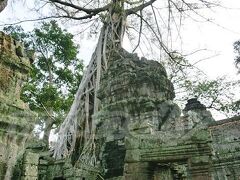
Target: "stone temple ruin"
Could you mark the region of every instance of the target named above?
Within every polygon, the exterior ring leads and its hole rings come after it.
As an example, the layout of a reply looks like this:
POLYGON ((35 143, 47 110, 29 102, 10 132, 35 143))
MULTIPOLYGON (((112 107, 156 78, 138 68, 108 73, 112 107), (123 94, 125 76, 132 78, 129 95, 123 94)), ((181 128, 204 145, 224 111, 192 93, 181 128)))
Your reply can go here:
POLYGON ((28 107, 20 98, 20 93, 23 82, 27 80, 28 73, 31 69, 29 58, 27 58, 23 50, 21 45, 10 37, 1 32, 0 33, 0 179, 9 179, 13 176, 13 172, 19 157, 22 157, 25 151, 25 144, 34 126, 34 121, 36 114, 30 111, 28 107))
POLYGON ((181 111, 173 100, 175 96, 172 83, 168 79, 164 67, 158 62, 139 58, 135 55, 122 50, 112 54, 107 70, 101 79, 99 95, 102 105, 101 109, 93 118, 96 123, 97 131, 95 136, 98 165, 94 167, 82 162, 72 164, 70 159, 55 160, 51 157, 51 153, 45 151, 40 142, 30 143, 32 139, 31 133, 37 115, 30 111, 27 105, 20 100, 20 92, 22 84, 31 69, 30 61, 20 44, 7 35, 0 33, 0 179, 6 180, 10 179, 17 180, 61 180, 88 180, 101 179, 118 180, 122 179, 129 180, 205 180, 209 179, 218 180, 235 180, 240 178, 240 117, 235 117, 223 120, 215 121, 204 105, 194 98, 189 100, 181 117, 181 111))

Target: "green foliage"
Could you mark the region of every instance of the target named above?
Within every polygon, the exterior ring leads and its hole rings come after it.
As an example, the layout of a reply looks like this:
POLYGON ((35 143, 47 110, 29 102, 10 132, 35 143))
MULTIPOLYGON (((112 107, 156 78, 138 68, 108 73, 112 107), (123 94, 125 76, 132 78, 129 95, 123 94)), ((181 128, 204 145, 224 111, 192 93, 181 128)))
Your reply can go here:
POLYGON ((83 68, 83 62, 77 58, 78 50, 78 46, 75 45, 73 41, 73 35, 64 30, 62 30, 55 20, 49 22, 45 22, 31 32, 26 32, 19 26, 13 26, 5 27, 4 31, 12 35, 15 39, 23 42, 27 50, 33 49, 35 52, 35 59, 33 63, 33 68, 28 83, 23 88, 22 95, 22 99, 29 104, 30 108, 34 111, 36 111, 42 114, 41 122, 47 120, 51 114, 55 120, 53 124, 58 125, 63 120, 63 116, 69 109, 82 76, 83 68))
POLYGON ((169 76, 174 85, 177 99, 181 108, 184 108, 186 102, 189 98, 196 97, 209 109, 215 110, 227 116, 232 116, 240 114, 240 110, 239 101, 236 101, 237 97, 237 91, 239 88, 239 81, 228 80, 226 77, 220 77, 213 80, 209 79, 205 74, 189 64, 185 58, 177 54, 173 54, 175 59, 164 64, 169 74, 169 76))
POLYGON ((239 67, 240 61, 240 40, 235 42, 234 43, 233 45, 234 49, 235 54, 236 52, 235 62, 236 66, 239 70, 240 73, 240 65, 239 67))
POLYGON ((186 85, 186 87, 188 91, 188 96, 192 96, 190 97, 196 96, 202 102, 210 109, 214 109, 223 113, 229 116, 238 115, 240 114, 239 102, 238 104, 235 97, 235 91, 238 86, 239 86, 239 82, 228 81, 225 76, 214 80, 200 79, 199 81, 195 81, 191 83, 186 85))
MULTIPOLYGON (((26 43, 28 42, 27 39, 29 38, 30 34, 25 32, 24 31, 22 27, 17 25, 15 26, 10 26, 4 27, 4 29, 3 30, 8 33, 10 33, 12 37, 16 40, 21 42, 26 43)), ((27 47, 25 43, 25 49, 27 47)))

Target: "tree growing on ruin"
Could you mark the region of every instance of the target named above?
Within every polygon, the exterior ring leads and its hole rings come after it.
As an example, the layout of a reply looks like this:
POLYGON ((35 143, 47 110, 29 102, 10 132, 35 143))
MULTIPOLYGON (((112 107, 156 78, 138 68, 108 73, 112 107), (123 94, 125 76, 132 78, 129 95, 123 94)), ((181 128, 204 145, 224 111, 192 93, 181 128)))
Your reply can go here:
POLYGON ((236 91, 239 87, 240 82, 236 80, 229 79, 228 77, 224 76, 219 77, 215 79, 209 79, 206 74, 202 71, 191 66, 182 66, 180 65, 188 63, 184 56, 180 56, 179 54, 173 56, 181 63, 179 64, 169 61, 164 62, 165 64, 165 68, 167 69, 169 77, 175 88, 176 97, 175 100, 181 107, 183 109, 187 100, 191 97, 197 97, 206 107, 208 109, 212 111, 225 116, 230 117, 240 114, 239 107, 238 103, 240 102, 236 101, 237 97, 236 91))
POLYGON ((33 67, 29 81, 23 88, 22 99, 29 104, 31 110, 38 112, 40 121, 43 127, 44 135, 43 139, 48 146, 49 136, 50 132, 54 125, 57 126, 61 123, 70 107, 74 98, 74 95, 81 80, 83 67, 82 61, 77 58, 78 48, 73 41, 73 35, 60 28, 56 21, 51 21, 41 24, 40 27, 34 29, 33 32, 26 32, 19 26, 12 26, 6 27, 3 29, 15 39, 23 42, 27 50, 33 49, 35 52, 35 59, 33 63, 33 67))
MULTIPOLYGON (((176 0, 170 0, 158 1, 154 0, 144 1, 139 1, 125 0, 100 1, 56 0, 43 1, 43 6, 50 5, 53 9, 51 16, 43 18, 53 18, 75 20, 83 25, 90 26, 91 32, 97 33, 98 27, 101 27, 98 42, 89 64, 85 72, 76 94, 74 102, 65 120, 60 128, 59 134, 54 153, 54 158, 61 158, 70 155, 74 150, 76 142, 80 141, 82 146, 93 146, 87 149, 94 149, 94 143, 95 125, 92 117, 101 107, 100 103, 97 97, 101 75, 107 69, 109 59, 112 51, 118 51, 122 46, 124 34, 128 35, 130 40, 133 40, 133 51, 139 50, 140 51, 153 51, 154 48, 168 56, 170 60, 177 64, 187 66, 187 64, 183 64, 173 57, 170 43, 171 35, 174 30, 180 32, 178 28, 181 26, 182 18, 188 17, 193 14, 199 18, 211 21, 198 13, 198 9, 209 8, 218 5, 214 2, 199 0, 194 1, 176 0), (146 49, 142 50, 142 44, 148 45, 146 49), (167 33, 167 39, 162 38, 167 33), (155 4, 161 3, 160 7, 155 4)), ((91 154, 90 150, 88 153, 91 154)))

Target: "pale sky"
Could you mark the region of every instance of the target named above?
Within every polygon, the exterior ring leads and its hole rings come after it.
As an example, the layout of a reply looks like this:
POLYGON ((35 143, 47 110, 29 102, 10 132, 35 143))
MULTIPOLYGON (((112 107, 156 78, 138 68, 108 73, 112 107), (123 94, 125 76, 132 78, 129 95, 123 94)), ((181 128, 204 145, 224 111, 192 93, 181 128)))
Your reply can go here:
POLYGON ((236 77, 236 69, 233 63, 234 58, 233 47, 233 43, 238 40, 240 40, 240 20, 239 22, 240 14, 240 0, 222 0, 222 5, 229 8, 221 8, 215 9, 212 15, 214 23, 204 23, 198 24, 190 23, 186 22, 187 26, 183 30, 184 37, 183 41, 184 43, 183 48, 192 50, 201 49, 208 49, 213 52, 219 55, 207 61, 205 61, 200 64, 200 68, 205 70, 211 77, 215 77, 219 75, 226 74, 236 77))
MULTIPOLYGON (((182 36, 182 43, 181 47, 176 43, 176 49, 181 49, 183 54, 188 54, 199 49, 206 49, 208 50, 200 52, 188 57, 190 60, 197 61, 204 58, 213 57, 208 60, 203 61, 197 65, 202 69, 212 78, 223 75, 230 75, 236 78, 240 78, 236 74, 237 71, 233 64, 234 60, 233 46, 233 42, 240 39, 240 0, 221 0, 221 4, 227 8, 216 8, 211 11, 205 10, 207 11, 203 13, 206 17, 210 17, 214 23, 208 22, 201 23, 197 23, 190 19, 183 20, 183 25, 181 30, 182 36)), ((29 11, 26 7, 27 4, 22 5, 21 1, 14 4, 10 3, 4 11, 0 15, 0 24, 9 23, 20 20, 24 19, 29 19, 34 18, 35 14, 29 11)), ((85 60, 87 64, 91 56, 91 54, 94 49, 94 41, 87 39, 81 39, 82 43, 80 51, 81 57, 85 60)), ((28 23, 21 24, 25 29, 30 30, 33 28, 33 23, 28 23)))

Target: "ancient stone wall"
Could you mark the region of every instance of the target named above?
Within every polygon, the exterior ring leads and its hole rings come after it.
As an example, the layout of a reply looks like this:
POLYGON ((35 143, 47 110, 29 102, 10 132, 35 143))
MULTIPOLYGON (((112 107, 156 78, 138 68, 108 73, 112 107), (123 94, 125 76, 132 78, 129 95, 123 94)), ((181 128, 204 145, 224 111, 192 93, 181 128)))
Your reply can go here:
POLYGON ((140 59, 135 55, 122 50, 113 53, 108 64, 108 68, 101 80, 100 90, 98 94, 101 101, 101 110, 93 117, 97 129, 95 138, 97 161, 97 166, 92 166, 80 160, 72 166, 70 158, 55 161, 51 156, 51 152, 44 151, 44 146, 39 140, 26 148, 25 144, 33 127, 35 114, 30 111, 25 103, 20 99, 20 93, 23 82, 27 80, 27 75, 31 68, 29 60, 21 45, 5 34, 0 33, 0 179, 28 180, 50 180, 54 179, 81 180, 105 179, 112 180, 157 180, 161 179, 172 180, 220 180, 224 179, 228 180, 239 179, 240 175, 240 117, 232 118, 217 122, 213 119, 210 112, 195 98, 189 100, 183 112, 183 116, 180 116, 181 112, 179 108, 172 100, 175 96, 172 83, 168 80, 166 71, 160 63, 144 59, 140 59))
POLYGON ((163 179, 209 179, 211 176, 210 170, 211 168, 211 146, 210 144, 211 140, 206 125, 202 124, 195 125, 195 127, 190 130, 189 128, 180 130, 162 131, 158 131, 151 135, 141 135, 137 134, 133 136, 126 139, 126 143, 127 151, 125 159, 125 164, 124 175, 125 179, 163 179), (137 167, 141 167, 141 169, 134 170, 137 163, 137 167))
POLYGON ((239 126, 229 125, 225 124, 223 129, 213 130, 216 124, 210 112, 195 98, 189 100, 183 112, 184 116, 180 117, 180 111, 177 105, 173 103, 174 93, 172 85, 167 78, 166 72, 160 63, 143 59, 139 59, 135 55, 127 53, 124 50, 114 54, 107 70, 102 79, 99 93, 99 97, 102 103, 102 110, 96 115, 97 129, 97 137, 100 143, 99 151, 100 151, 99 161, 101 162, 102 173, 105 179, 149 180, 150 179, 193 179, 200 180, 215 179, 217 180, 222 178, 229 179, 240 178, 236 169, 239 169, 238 156, 239 143, 237 138, 240 136, 239 126), (220 163, 215 151, 222 151, 220 160, 225 160, 225 164, 222 162, 220 163))
POLYGON ((26 56, 21 44, 17 42, 9 36, 1 32, 0 33, 0 179, 10 179, 14 173, 14 169, 18 159, 22 159, 24 152, 24 147, 25 143, 29 136, 33 128, 34 123, 36 115, 30 111, 28 107, 20 98, 20 92, 24 81, 26 81, 28 74, 30 70, 30 62, 28 57, 26 56))
POLYGON ((213 155, 214 153, 213 160, 214 167, 213 175, 214 179, 218 180, 223 178, 228 179, 239 179, 240 177, 240 170, 239 172, 240 166, 240 116, 228 119, 227 119, 213 123, 209 128, 210 133, 212 137, 212 141, 213 155))
POLYGON ((97 137, 99 149, 99 158, 105 179, 118 178, 123 177, 124 160, 126 151, 125 142, 125 137, 130 135, 130 132, 145 134, 150 134, 161 129, 172 129, 171 123, 167 126, 163 127, 162 124, 165 122, 173 122, 174 119, 180 116, 180 110, 177 105, 172 102, 172 100, 175 96, 172 83, 168 80, 166 72, 163 66, 159 63, 155 61, 147 60, 144 58, 140 59, 135 55, 129 53, 122 49, 122 50, 113 53, 108 64, 108 69, 102 78, 99 93, 99 98, 102 104, 102 108, 95 118, 97 129, 97 137))
POLYGON ((153 135, 135 135, 127 138, 125 142, 126 146, 126 150, 124 174, 124 179, 154 179, 180 179, 199 180, 212 179, 216 180, 227 179, 225 180, 239 179, 239 172, 240 166, 239 161, 240 155, 239 151, 240 147, 239 141, 240 131, 240 118, 238 117, 215 122, 205 108, 201 108, 197 109, 196 107, 185 110, 185 116, 180 118, 176 122, 182 122, 186 125, 182 128, 176 127, 176 129, 171 131, 161 131, 157 132, 153 135))
POLYGON ((213 129, 216 124, 210 112, 195 98, 189 100, 183 112, 184 115, 180 117, 180 110, 177 105, 173 103, 174 93, 173 87, 171 83, 167 78, 166 72, 163 66, 156 62, 140 58, 123 50, 119 52, 114 53, 109 63, 108 69, 102 78, 99 93, 99 98, 102 103, 102 110, 94 117, 97 124, 97 133, 96 135, 99 154, 99 160, 102 170, 103 178, 108 179, 146 180, 153 179, 195 179, 197 180, 218 179, 222 176, 232 179, 239 177, 237 170, 239 166, 237 158, 239 158, 238 151, 239 147, 238 138, 240 134, 239 126, 229 125, 225 124, 223 129, 219 128, 213 129), (220 155, 226 162, 220 164, 215 151, 224 151, 225 154, 220 155), (228 174, 233 171, 233 175, 228 174))

